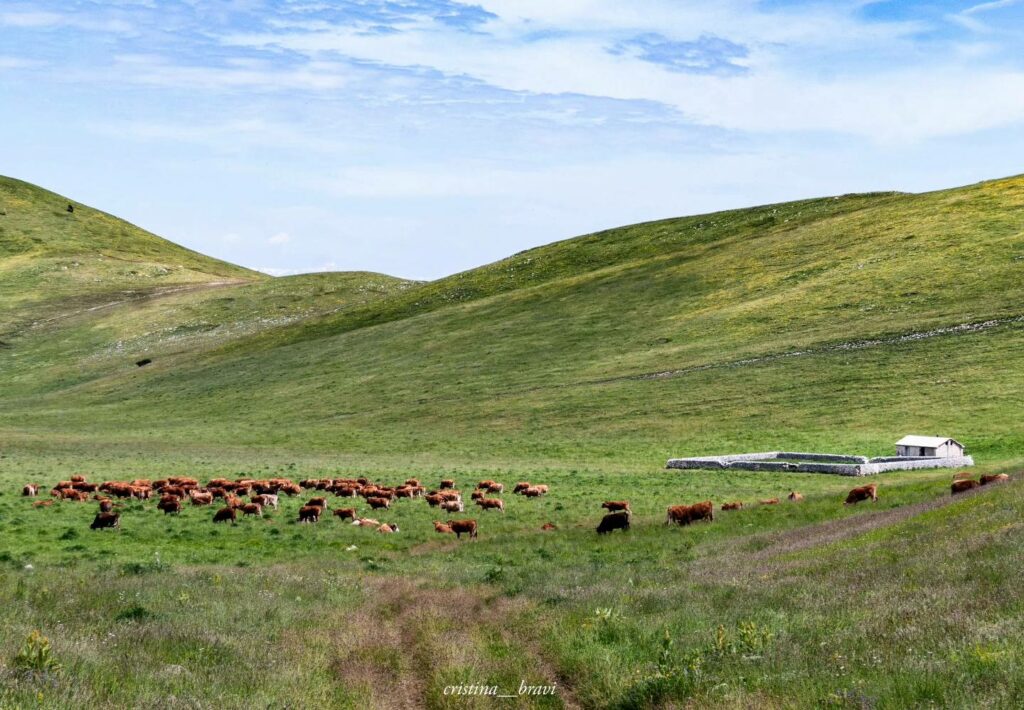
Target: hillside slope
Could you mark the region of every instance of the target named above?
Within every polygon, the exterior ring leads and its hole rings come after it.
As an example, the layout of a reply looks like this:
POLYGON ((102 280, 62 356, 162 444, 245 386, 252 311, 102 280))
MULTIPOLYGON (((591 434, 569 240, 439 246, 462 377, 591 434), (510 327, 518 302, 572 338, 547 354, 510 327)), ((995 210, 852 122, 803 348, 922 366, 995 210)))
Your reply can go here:
POLYGON ((922 195, 883 194, 827 198, 638 225, 561 242, 428 284, 403 284, 331 312, 311 312, 277 327, 173 349, 151 368, 137 372, 123 363, 150 352, 151 323, 174 329, 173 318, 155 308, 108 332, 86 315, 56 332, 22 339, 0 356, 11 375, 0 387, 9 409, 0 415, 0 425, 29 433, 56 425, 110 442, 136 431, 135 422, 160 420, 159 438, 309 447, 361 455, 503 457, 643 459, 653 462, 671 454, 782 446, 885 453, 898 433, 933 430, 965 438, 975 451, 1002 457, 1024 442, 1013 402, 1022 395, 1020 373, 1024 280, 1024 179, 1018 177, 922 195), (119 360, 104 356, 118 343, 119 360))
POLYGON ((110 215, 25 182, 0 176, 0 305, 0 335, 11 335, 20 324, 110 303, 149 296, 167 289, 221 283, 237 283, 267 279, 265 275, 191 251, 110 215))

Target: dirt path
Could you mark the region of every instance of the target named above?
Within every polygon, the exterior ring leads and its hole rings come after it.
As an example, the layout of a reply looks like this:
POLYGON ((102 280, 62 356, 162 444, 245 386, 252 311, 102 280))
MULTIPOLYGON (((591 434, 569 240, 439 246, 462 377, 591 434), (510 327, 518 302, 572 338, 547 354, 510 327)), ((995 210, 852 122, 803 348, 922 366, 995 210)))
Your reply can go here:
MULTIPOLYGON (((718 546, 693 564, 693 572, 706 578, 743 577, 765 573, 778 565, 777 558, 812 548, 824 546, 854 538, 880 528, 891 526, 928 512, 939 509, 975 496, 993 492, 995 486, 975 489, 955 497, 947 495, 936 499, 886 510, 855 515, 799 528, 750 536, 718 546), (755 551, 741 549, 750 545, 763 546, 755 551)), ((868 506, 873 505, 868 502, 859 505, 868 506)), ((1000 485, 1020 485, 1013 483, 1000 485)))
POLYGON ((512 599, 486 587, 440 589, 428 581, 370 576, 362 579, 369 603, 345 617, 345 636, 334 641, 336 658, 332 671, 345 685, 368 688, 375 708, 421 708, 428 705, 499 708, 529 707, 530 698, 518 696, 518 688, 501 688, 513 698, 446 695, 432 681, 472 668, 482 676, 477 682, 484 683, 487 673, 500 671, 500 663, 480 651, 496 636, 517 652, 525 683, 555 685, 564 707, 574 710, 580 707, 571 688, 520 624, 511 623, 530 612, 531 603, 524 599, 512 599))

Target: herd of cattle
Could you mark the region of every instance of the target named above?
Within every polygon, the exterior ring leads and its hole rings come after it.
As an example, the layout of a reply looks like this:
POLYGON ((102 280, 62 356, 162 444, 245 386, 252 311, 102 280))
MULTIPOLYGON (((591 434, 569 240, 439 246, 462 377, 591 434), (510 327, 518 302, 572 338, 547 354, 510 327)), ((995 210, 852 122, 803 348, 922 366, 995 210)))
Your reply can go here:
MULTIPOLYGON (((398 486, 377 485, 366 478, 308 479, 296 483, 286 478, 228 480, 216 477, 204 485, 192 477, 171 477, 155 481, 144 479, 90 483, 81 474, 59 483, 49 491, 52 499, 36 501, 33 505, 40 508, 52 505, 53 499, 78 502, 97 501, 99 509, 90 527, 95 530, 120 527, 119 499, 147 500, 158 497, 156 508, 167 514, 180 514, 183 505, 208 506, 221 503, 211 519, 215 523, 237 521, 239 511, 245 516, 261 517, 266 509, 278 509, 280 496, 301 496, 306 491, 318 491, 299 508, 297 523, 317 523, 328 510, 328 494, 340 498, 361 498, 372 511, 387 511, 400 499, 423 499, 429 506, 448 513, 461 513, 466 510, 463 498, 453 479, 442 479, 436 490, 429 490, 413 477, 398 486)), ((689 505, 674 505, 667 508, 666 524, 687 525, 697 521, 714 521, 714 504, 709 500, 689 505)), ((597 528, 597 534, 629 529, 632 517, 629 500, 604 501, 602 507, 606 511, 597 528)), ((478 483, 470 498, 483 511, 494 510, 505 513, 505 502, 498 496, 504 492, 504 484, 488 479, 478 483)), ((332 515, 355 526, 370 527, 382 534, 399 533, 398 525, 359 515, 355 506, 330 508, 332 515)), ((957 473, 952 483, 950 492, 954 495, 982 486, 1010 480, 1007 474, 983 475, 975 481, 966 473, 957 473)), ((477 538, 476 519, 433 520, 436 533, 477 538)), ((849 490, 844 504, 878 500, 878 485, 873 483, 849 490)), ((537 498, 548 494, 548 485, 519 482, 511 492, 526 498, 537 498)), ((741 510, 745 505, 740 500, 720 504, 720 511, 741 510)), ((41 487, 36 484, 25 484, 22 496, 37 497, 41 487)), ((804 500, 800 493, 792 490, 787 498, 791 503, 804 500)), ((778 497, 759 500, 760 505, 778 505, 778 497)), ((557 527, 551 522, 542 525, 542 530, 553 530, 557 527)))
MULTIPOLYGON (((236 522, 240 511, 243 516, 261 517, 266 509, 278 509, 281 495, 292 497, 303 495, 305 491, 317 491, 318 495, 308 499, 298 510, 298 523, 317 523, 328 510, 328 494, 340 498, 361 498, 372 511, 388 511, 398 499, 424 499, 428 505, 448 513, 461 513, 465 511, 463 496, 452 479, 443 479, 436 490, 429 490, 413 477, 398 487, 373 483, 368 478, 306 479, 297 483, 286 478, 228 480, 216 477, 203 486, 195 477, 171 477, 155 481, 144 479, 90 483, 81 474, 59 483, 50 490, 51 499, 35 501, 34 507, 48 507, 56 500, 79 502, 97 501, 99 509, 90 527, 95 530, 117 528, 121 525, 117 499, 142 500, 159 499, 155 507, 167 514, 179 514, 186 503, 196 507, 221 504, 212 517, 213 523, 236 522)), ((482 511, 493 510, 504 512, 506 503, 496 495, 504 493, 504 484, 491 480, 482 480, 469 497, 482 511)), ((399 525, 359 515, 355 506, 330 508, 331 515, 357 526, 373 528, 381 534, 399 533, 399 525)), ((473 519, 450 519, 446 521, 434 521, 435 532, 477 538, 477 522, 473 519)), ((511 493, 536 499, 549 493, 548 485, 519 482, 511 493)), ((26 484, 21 491, 24 497, 37 497, 42 489, 39 484, 26 484)), ((549 523, 543 529, 547 530, 555 528, 549 523)))

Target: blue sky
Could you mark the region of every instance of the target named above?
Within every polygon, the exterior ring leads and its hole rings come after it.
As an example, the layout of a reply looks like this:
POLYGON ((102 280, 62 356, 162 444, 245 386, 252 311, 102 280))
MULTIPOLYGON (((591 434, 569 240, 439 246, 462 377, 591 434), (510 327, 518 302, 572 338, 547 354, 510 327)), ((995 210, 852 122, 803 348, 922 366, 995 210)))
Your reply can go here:
POLYGON ((531 246, 632 222, 812 196, 871 190, 927 190, 1024 172, 1024 1, 959 2, 588 0, 349 0, 224 0, 0 1, 0 173, 26 179, 121 216, 191 248, 276 274, 323 270, 370 270, 426 280, 485 263, 531 246))

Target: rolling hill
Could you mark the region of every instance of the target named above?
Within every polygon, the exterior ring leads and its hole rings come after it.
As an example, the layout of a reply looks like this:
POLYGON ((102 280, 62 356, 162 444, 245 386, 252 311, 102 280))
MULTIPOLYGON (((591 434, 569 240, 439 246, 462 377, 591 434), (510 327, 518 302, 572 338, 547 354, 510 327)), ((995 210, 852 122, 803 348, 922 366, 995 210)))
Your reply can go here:
POLYGON ((654 222, 569 239, 426 284, 370 273, 312 274, 274 279, 193 253, 102 213, 13 179, 0 184, 0 707, 270 706, 491 708, 493 698, 455 696, 450 688, 481 683, 514 692, 523 683, 558 688, 554 695, 503 699, 514 707, 1020 707, 1024 679, 1018 562, 1024 543, 1024 486, 1018 481, 950 498, 948 470, 880 474, 878 502, 844 507, 847 478, 789 473, 663 471, 668 456, 779 448, 883 454, 905 433, 942 433, 964 441, 984 472, 1021 470, 1024 453, 1024 177, 930 193, 848 195, 654 222), (190 505, 168 517, 143 500, 122 502, 119 532, 89 531, 93 502, 37 506, 17 493, 26 481, 51 484, 74 473, 90 479, 367 476, 386 483, 454 477, 467 489, 482 477, 550 483, 551 494, 534 500, 505 494, 506 514, 479 511, 481 537, 461 543, 433 532, 438 510, 409 499, 375 515, 402 525, 399 535, 382 535, 330 520, 299 526, 294 518, 305 496, 228 527, 210 523, 210 509, 190 505), (667 503, 744 500, 745 508, 684 529, 664 526, 667 503), (628 533, 594 534, 601 500, 630 499, 634 525, 628 533), (803 503, 785 503, 789 490, 802 491, 803 503))
MULTIPOLYGON (((525 455, 558 460, 577 452, 594 458, 657 461, 674 454, 780 446, 885 453, 903 431, 942 431, 966 440, 976 453, 1003 455, 1022 444, 1014 406, 1022 385, 1002 373, 1019 365, 1024 295, 1024 178, 1013 178, 921 195, 885 193, 826 198, 635 225, 552 244, 434 282, 416 283, 367 274, 335 274, 243 283, 80 313, 56 326, 4 338, 2 396, 10 405, 0 416, 0 424, 27 432, 62 426, 114 441, 138 422, 159 420, 162 440, 260 442, 352 454, 435 455, 471 460, 525 455), (145 356, 155 362, 141 372, 132 363, 145 356)), ((133 258, 120 246, 120 259, 180 261, 181 271, 205 286, 247 273, 133 232, 142 246, 133 258)), ((10 270, 19 254, 1 261, 7 293, 5 311, 24 320, 47 301, 10 270)), ((49 245, 33 257, 118 243, 97 229, 70 237, 71 246, 49 245)), ((66 219, 57 209, 65 201, 41 192, 23 223, 66 219)), ((97 277, 95 288, 113 288, 119 281, 97 277)))

